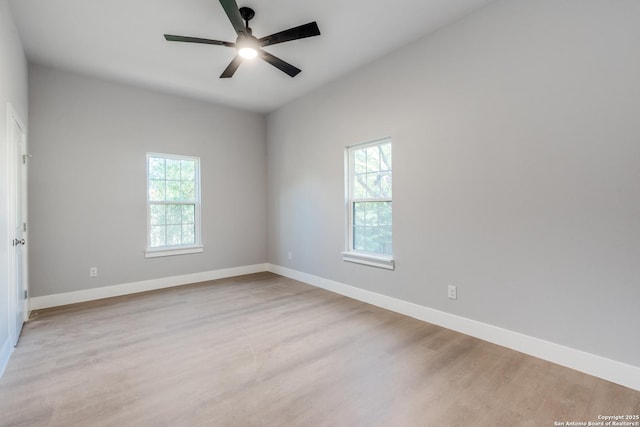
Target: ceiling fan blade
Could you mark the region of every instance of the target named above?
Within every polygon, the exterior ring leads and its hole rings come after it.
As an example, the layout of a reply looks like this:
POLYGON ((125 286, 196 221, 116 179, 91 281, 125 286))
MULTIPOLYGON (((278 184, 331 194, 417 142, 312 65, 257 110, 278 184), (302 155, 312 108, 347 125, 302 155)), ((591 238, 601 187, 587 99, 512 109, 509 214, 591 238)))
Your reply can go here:
POLYGON ((236 55, 223 72, 220 76, 220 78, 230 78, 232 77, 242 61, 242 57, 238 55, 236 55))
POLYGON ((295 76, 302 71, 296 67, 265 51, 259 50, 258 55, 264 60, 287 74, 291 77, 295 77, 295 76))
POLYGON ((267 46, 288 41, 300 39, 320 35, 320 31, 316 22, 309 23, 273 34, 259 39, 260 46, 267 46))
POLYGON ((237 34, 246 34, 247 32, 244 21, 235 0, 219 0, 237 34))
POLYGON ((164 36, 167 41, 186 42, 206 44, 226 46, 229 47, 235 47, 235 43, 228 42, 201 38, 182 36, 173 35, 165 34, 164 36))

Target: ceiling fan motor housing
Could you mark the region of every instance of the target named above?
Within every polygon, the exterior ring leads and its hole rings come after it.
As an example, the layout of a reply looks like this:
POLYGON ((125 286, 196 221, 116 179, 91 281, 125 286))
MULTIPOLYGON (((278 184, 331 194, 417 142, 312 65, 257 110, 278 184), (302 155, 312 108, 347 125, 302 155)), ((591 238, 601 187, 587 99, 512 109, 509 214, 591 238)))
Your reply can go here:
POLYGON ((239 10, 240 14, 244 20, 248 22, 249 21, 255 16, 255 11, 252 9, 248 7, 240 7, 239 10))

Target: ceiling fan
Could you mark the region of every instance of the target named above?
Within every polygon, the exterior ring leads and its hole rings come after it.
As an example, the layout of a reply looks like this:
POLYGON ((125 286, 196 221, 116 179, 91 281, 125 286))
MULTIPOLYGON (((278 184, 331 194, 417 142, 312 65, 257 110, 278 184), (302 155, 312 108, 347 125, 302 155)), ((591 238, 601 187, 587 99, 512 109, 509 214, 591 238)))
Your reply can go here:
POLYGON ((231 78, 243 60, 259 57, 292 77, 296 76, 302 70, 265 51, 261 48, 275 44, 319 35, 321 35, 316 21, 285 30, 259 39, 252 35, 252 30, 249 26, 249 22, 255 15, 254 9, 246 7, 238 8, 235 0, 219 0, 237 34, 236 43, 223 41, 200 38, 165 34, 164 36, 167 41, 185 42, 217 45, 235 48, 238 52, 231 62, 223 72, 219 78, 231 78))

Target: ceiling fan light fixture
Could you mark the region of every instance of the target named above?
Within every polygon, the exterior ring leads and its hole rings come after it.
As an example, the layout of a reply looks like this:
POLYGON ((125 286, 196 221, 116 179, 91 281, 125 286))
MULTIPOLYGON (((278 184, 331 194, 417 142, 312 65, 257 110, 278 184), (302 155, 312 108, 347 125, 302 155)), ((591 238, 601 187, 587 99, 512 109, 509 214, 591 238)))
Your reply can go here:
POLYGON ((237 41, 236 46, 238 50, 238 54, 245 59, 252 59, 257 57, 259 45, 256 39, 251 37, 245 37, 237 41))
POLYGON ((250 47, 243 47, 238 49, 238 53, 242 58, 247 59, 253 59, 257 57, 257 52, 254 48, 250 47))

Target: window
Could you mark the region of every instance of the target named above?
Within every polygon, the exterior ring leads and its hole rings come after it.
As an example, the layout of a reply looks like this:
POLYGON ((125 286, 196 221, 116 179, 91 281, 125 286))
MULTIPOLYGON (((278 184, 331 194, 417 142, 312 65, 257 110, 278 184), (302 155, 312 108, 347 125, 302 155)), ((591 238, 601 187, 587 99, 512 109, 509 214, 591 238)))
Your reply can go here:
POLYGON ((342 253, 344 261, 355 262, 394 270, 394 263, 392 255, 392 144, 390 138, 349 147, 346 149, 347 205, 347 238, 346 251, 342 253))
POLYGON ((174 155, 147 153, 147 219, 148 227, 146 257, 153 257, 202 252, 200 222, 200 171, 199 158, 174 155))

